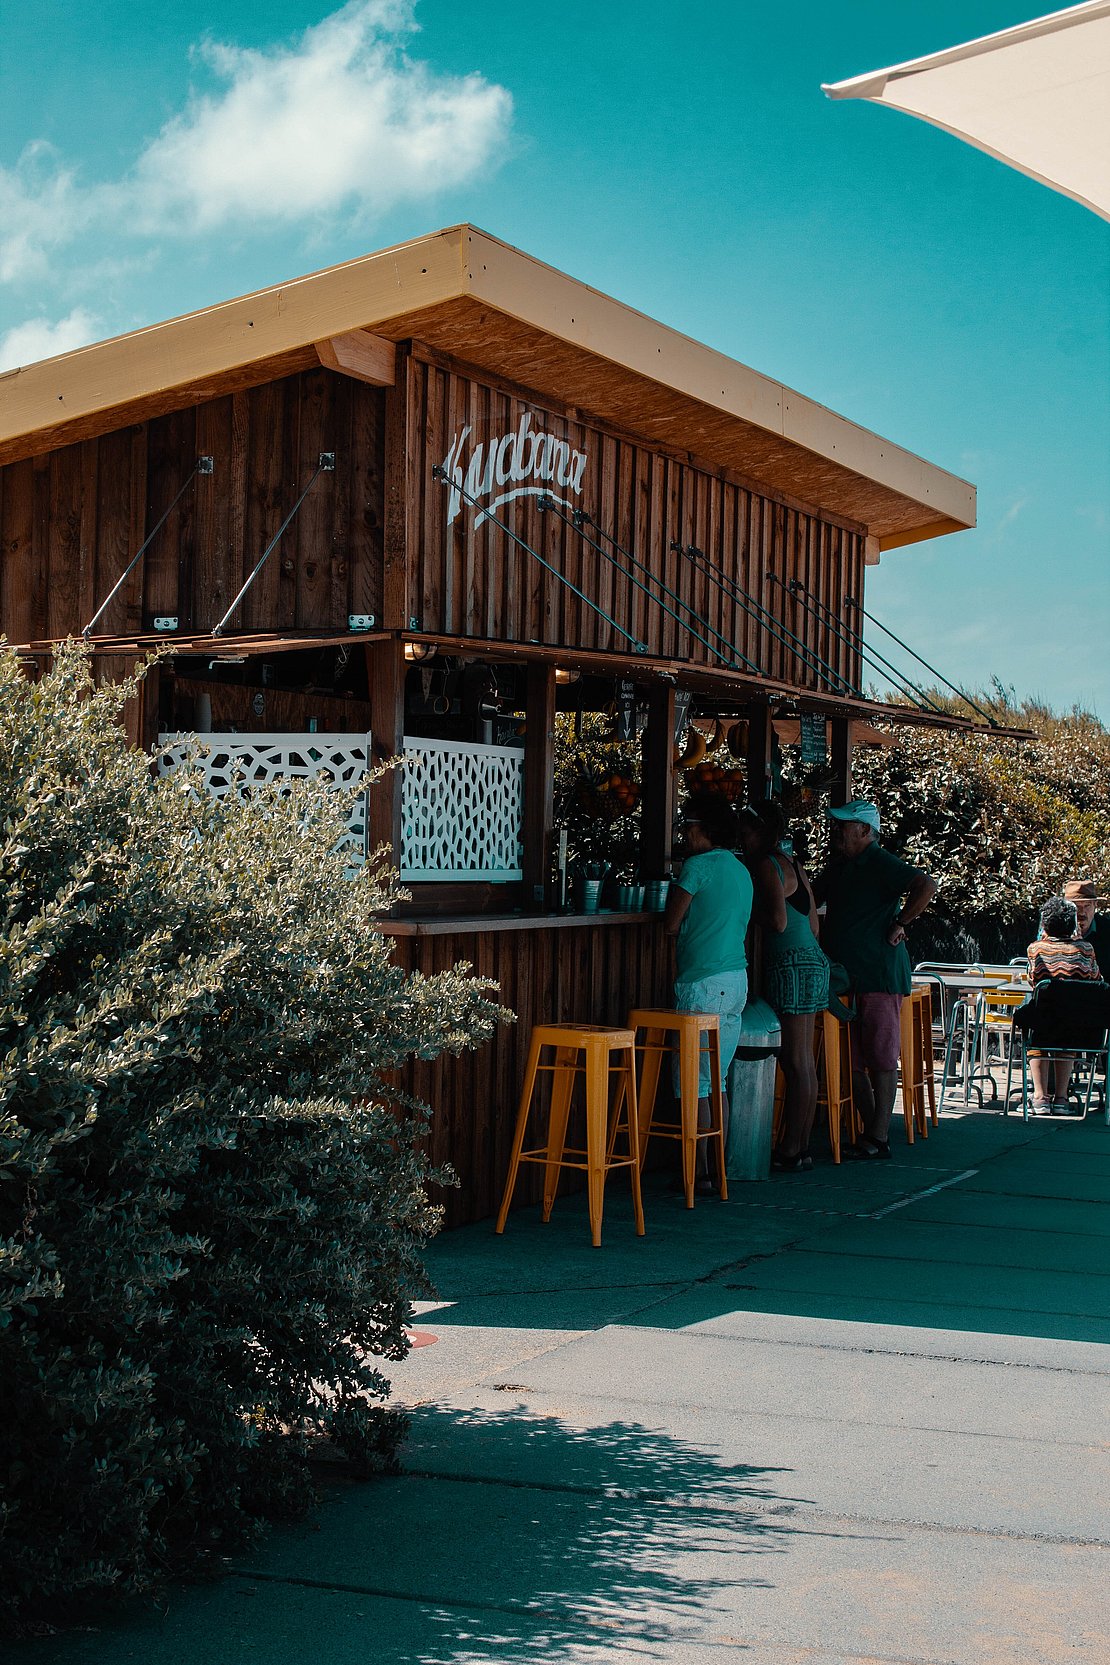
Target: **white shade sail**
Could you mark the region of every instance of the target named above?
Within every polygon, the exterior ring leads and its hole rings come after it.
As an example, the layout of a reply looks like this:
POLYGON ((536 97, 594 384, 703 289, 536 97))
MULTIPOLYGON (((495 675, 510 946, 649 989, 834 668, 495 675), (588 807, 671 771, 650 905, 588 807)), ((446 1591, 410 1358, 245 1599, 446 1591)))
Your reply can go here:
POLYGON ((1110 0, 1092 0, 930 56, 822 87, 831 99, 859 98, 901 109, 949 132, 1110 219, 1110 0))

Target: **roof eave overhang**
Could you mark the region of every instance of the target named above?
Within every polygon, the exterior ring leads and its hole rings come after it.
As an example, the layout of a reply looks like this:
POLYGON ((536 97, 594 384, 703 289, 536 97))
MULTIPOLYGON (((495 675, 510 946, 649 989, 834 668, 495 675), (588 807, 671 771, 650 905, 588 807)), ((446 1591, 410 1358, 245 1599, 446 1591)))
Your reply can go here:
POLYGON ((513 363, 507 347, 498 362, 498 330, 489 328, 491 314, 514 327, 532 376, 580 384, 590 413, 628 425, 630 410, 639 420, 636 429, 750 474, 745 454, 755 451, 757 479, 858 521, 887 548, 975 525, 975 487, 794 391, 466 224, 0 376, 0 463, 9 462, 320 363, 317 342, 364 329, 398 341, 417 333, 472 363, 507 374, 513 363))
MULTIPOLYGON (((777 716, 795 715, 803 711, 893 725, 957 730, 996 738, 1033 739, 1030 730, 903 705, 800 687, 751 673, 648 656, 617 654, 549 644, 525 643, 403 632, 404 641, 421 642, 450 654, 502 662, 547 662, 597 675, 615 675, 641 682, 660 678, 722 701, 758 700, 769 703, 777 716)), ((87 644, 94 657, 143 659, 157 653, 167 658, 202 657, 230 662, 307 649, 363 645, 388 639, 392 633, 378 631, 354 633, 261 633, 213 636, 204 632, 184 635, 146 634, 123 637, 92 637, 87 644)), ((18 656, 37 661, 48 661, 61 643, 51 640, 39 640, 10 647, 18 656)))

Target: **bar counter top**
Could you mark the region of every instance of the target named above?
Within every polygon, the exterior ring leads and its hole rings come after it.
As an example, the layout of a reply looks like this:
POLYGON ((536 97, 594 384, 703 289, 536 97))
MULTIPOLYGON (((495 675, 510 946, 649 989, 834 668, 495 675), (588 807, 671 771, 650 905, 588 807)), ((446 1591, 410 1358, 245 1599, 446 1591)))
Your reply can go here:
POLYGON ((601 910, 594 913, 478 915, 460 917, 432 916, 382 919, 378 926, 384 935, 395 937, 415 937, 531 931, 604 926, 622 926, 662 921, 662 912, 623 912, 615 910, 601 910))

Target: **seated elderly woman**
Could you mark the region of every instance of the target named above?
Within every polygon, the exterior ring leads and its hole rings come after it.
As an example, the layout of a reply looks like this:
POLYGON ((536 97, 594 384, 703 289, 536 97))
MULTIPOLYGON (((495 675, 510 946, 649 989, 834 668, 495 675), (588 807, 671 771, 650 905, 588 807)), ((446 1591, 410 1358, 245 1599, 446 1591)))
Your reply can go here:
MULTIPOLYGON (((1038 939, 1027 948, 1029 979, 1034 988, 1043 982, 1067 980, 1099 981, 1100 970, 1091 944, 1075 937, 1077 918, 1075 902, 1055 895, 1042 906, 1038 939)), ((1071 1055, 1058 1055, 1054 1058, 1037 1057, 1035 1034, 1029 1034, 1029 1055, 1034 1087, 1033 1111, 1044 1114, 1066 1114, 1068 1110, 1067 1094, 1074 1061, 1071 1055)))

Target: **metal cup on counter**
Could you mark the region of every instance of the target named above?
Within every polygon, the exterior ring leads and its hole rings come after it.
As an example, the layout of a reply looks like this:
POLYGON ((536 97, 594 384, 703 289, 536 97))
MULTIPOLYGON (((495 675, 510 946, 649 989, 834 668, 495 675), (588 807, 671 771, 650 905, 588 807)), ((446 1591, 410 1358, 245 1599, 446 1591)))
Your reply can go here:
POLYGON ((644 910, 645 902, 645 886, 641 884, 627 884, 619 887, 618 894, 618 906, 621 912, 639 912, 644 910))
POLYGON ((670 882, 669 878, 649 881, 646 885, 644 906, 648 912, 661 913, 665 911, 670 882))

